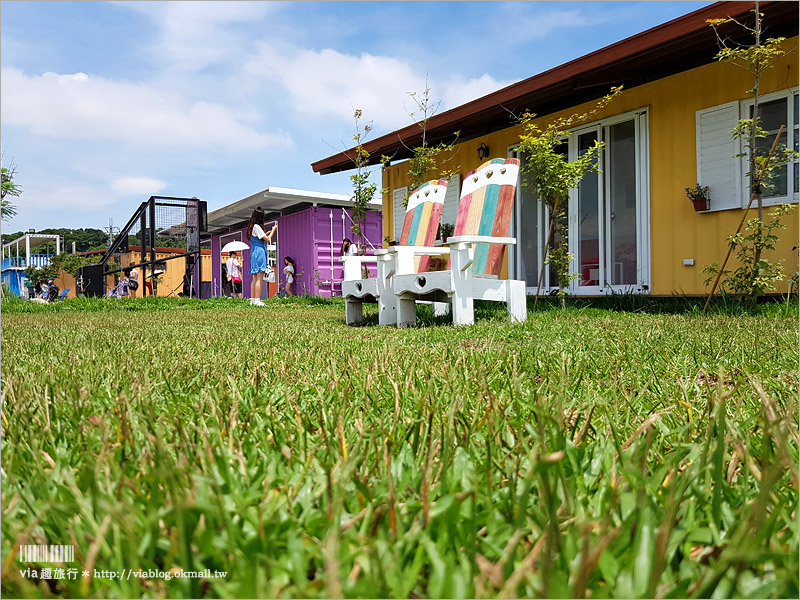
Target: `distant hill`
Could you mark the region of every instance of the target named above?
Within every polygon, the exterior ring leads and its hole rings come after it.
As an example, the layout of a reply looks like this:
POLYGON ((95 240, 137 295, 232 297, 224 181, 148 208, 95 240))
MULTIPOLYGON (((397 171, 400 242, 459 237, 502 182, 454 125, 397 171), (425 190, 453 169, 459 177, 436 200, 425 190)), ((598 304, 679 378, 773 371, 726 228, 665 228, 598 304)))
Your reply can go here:
MULTIPOLYGON (((64 251, 68 252, 72 252, 72 243, 75 242, 77 252, 107 248, 107 234, 100 229, 88 228, 75 229, 61 228, 49 228, 36 231, 35 233, 60 235, 64 241, 64 251)), ((4 233, 2 236, 2 243, 5 244, 25 235, 28 231, 20 231, 13 233, 4 233)))

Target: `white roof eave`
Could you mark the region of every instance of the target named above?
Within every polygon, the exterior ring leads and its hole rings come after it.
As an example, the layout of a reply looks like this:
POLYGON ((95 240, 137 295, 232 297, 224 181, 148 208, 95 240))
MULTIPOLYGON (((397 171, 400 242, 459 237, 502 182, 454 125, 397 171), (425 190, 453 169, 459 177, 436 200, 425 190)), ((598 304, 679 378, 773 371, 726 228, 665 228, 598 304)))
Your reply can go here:
MULTIPOLYGON (((208 213, 208 223, 209 231, 214 231, 249 219, 252 212, 256 207, 260 206, 267 212, 280 212, 301 203, 306 203, 310 206, 321 205, 347 208, 352 207, 351 196, 340 194, 316 192, 271 186, 262 191, 218 209, 208 213)), ((372 210, 381 210, 381 202, 371 202, 366 206, 372 210)))
POLYGON ((32 248, 44 245, 53 241, 58 240, 60 236, 56 234, 30 234, 30 233, 22 236, 3 245, 3 249, 16 246, 17 244, 24 245, 26 238, 30 240, 30 247, 32 248))

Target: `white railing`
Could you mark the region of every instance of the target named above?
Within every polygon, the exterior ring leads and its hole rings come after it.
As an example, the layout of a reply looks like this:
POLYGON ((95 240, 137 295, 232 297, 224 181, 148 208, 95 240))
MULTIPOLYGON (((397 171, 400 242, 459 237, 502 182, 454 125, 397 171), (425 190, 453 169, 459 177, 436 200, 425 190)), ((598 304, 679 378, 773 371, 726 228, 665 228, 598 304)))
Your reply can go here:
POLYGON ((2 259, 2 268, 3 270, 11 268, 26 268, 30 266, 42 267, 50 265, 53 255, 31 255, 27 261, 25 256, 15 257, 7 257, 2 259))

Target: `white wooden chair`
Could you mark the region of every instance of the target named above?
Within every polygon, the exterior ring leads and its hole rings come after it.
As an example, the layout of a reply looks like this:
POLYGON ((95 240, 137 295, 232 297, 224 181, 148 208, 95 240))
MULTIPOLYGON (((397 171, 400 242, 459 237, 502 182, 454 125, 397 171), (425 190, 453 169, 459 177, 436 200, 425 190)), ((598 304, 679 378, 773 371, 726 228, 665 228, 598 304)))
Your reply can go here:
MULTIPOLYGON (((342 294, 346 301, 346 324, 351 325, 363 321, 363 315, 362 302, 377 302, 381 294, 378 287, 376 278, 362 278, 363 269, 366 264, 377 264, 377 256, 344 256, 339 260, 343 263, 344 277, 342 285, 342 294)), ((388 298, 384 291, 383 297, 388 298)))
MULTIPOLYGON (((424 273, 429 267, 431 253, 414 253, 413 249, 418 246, 432 247, 435 241, 448 184, 447 180, 432 180, 421 185, 409 197, 399 245, 375 251, 375 256, 360 256, 342 257, 344 268, 344 280, 342 284, 342 294, 346 301, 346 324, 352 325, 363 321, 363 302, 377 302, 379 311, 379 325, 395 324, 397 319, 395 295, 391 286, 391 280, 395 273, 398 262, 402 264, 404 273, 424 273), (362 278, 362 270, 364 263, 377 263, 377 278, 362 278)), ((435 254, 442 254, 438 248, 435 254)))
MULTIPOLYGON (((465 176, 460 197, 458 215, 453 237, 448 238, 450 269, 443 271, 409 273, 398 257, 396 272, 391 282, 396 298, 398 328, 416 324, 416 303, 421 300, 446 302, 451 306, 454 325, 465 325, 474 323, 474 299, 506 302, 510 320, 520 322, 527 319, 526 286, 524 281, 499 279, 506 246, 515 244, 517 240, 508 236, 519 170, 519 159, 491 159, 465 176)), ((415 253, 443 254, 442 248, 410 248, 415 253)))

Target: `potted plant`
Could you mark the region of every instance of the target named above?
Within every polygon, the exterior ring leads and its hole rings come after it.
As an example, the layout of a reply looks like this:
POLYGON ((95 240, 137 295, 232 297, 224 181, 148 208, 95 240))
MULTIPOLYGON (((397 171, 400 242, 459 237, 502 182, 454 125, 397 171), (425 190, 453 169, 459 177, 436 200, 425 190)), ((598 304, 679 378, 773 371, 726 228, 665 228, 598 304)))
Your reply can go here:
POLYGON ((442 223, 440 226, 440 231, 442 242, 447 242, 448 237, 452 235, 454 230, 454 225, 449 223, 442 223))
POLYGON ((693 187, 688 187, 685 189, 687 196, 694 206, 695 211, 699 212, 708 210, 709 206, 709 186, 702 186, 698 183, 693 187))

